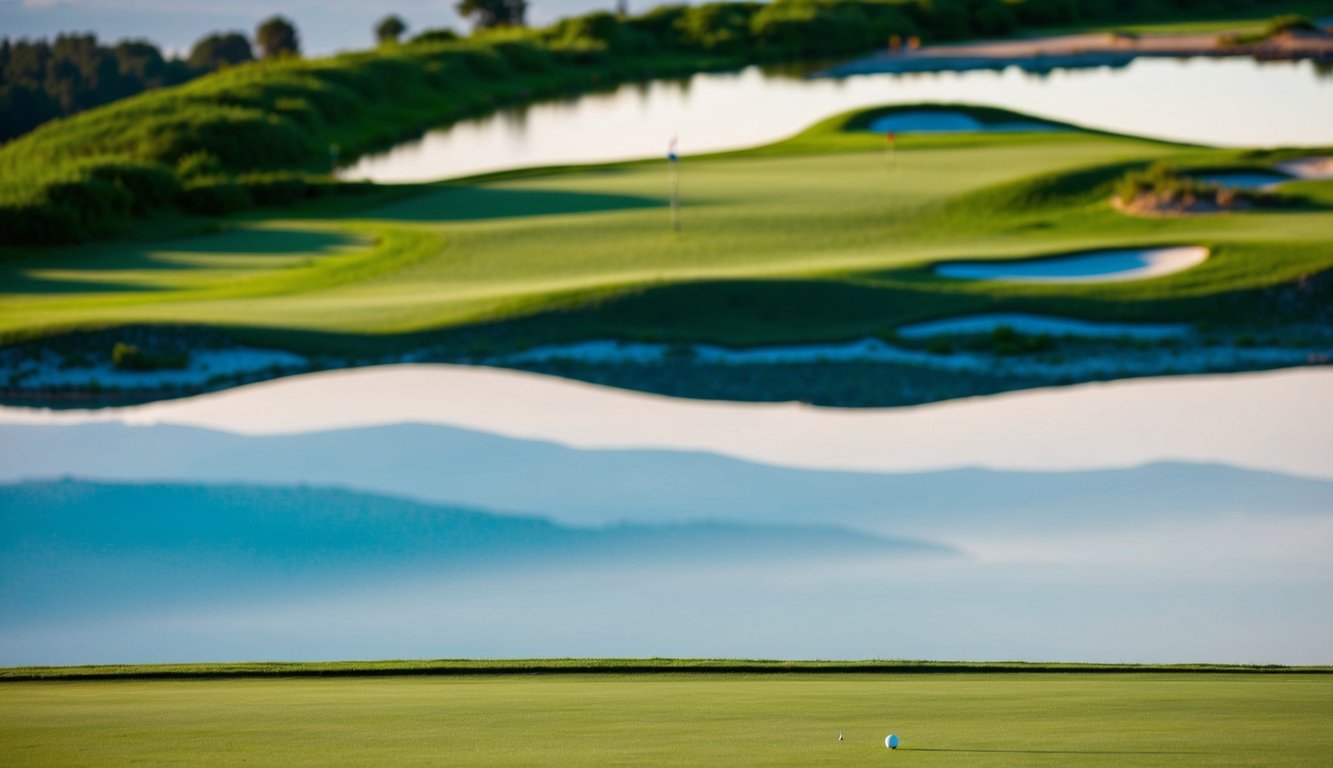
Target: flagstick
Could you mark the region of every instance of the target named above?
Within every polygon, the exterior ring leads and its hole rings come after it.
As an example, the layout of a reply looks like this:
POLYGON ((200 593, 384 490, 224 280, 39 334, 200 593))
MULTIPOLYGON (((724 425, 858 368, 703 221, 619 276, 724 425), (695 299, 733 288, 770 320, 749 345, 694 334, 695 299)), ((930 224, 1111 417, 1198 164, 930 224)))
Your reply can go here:
POLYGON ((670 200, 672 227, 673 231, 679 232, 681 228, 679 209, 679 184, 678 161, 673 158, 669 163, 670 189, 670 200))
POLYGON ((679 232, 681 228, 679 212, 679 185, 677 139, 674 135, 669 145, 667 156, 669 168, 670 205, 672 228, 673 232, 679 232))

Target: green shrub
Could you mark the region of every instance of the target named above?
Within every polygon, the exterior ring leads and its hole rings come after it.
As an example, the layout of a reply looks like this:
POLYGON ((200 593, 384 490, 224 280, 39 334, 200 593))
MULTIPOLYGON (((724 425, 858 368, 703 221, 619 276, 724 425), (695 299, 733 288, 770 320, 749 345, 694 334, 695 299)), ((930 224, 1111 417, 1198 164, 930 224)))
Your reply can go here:
POLYGON ((816 0, 777 0, 758 11, 751 20, 751 34, 756 41, 791 55, 826 54, 856 52, 871 48, 880 38, 870 20, 857 4, 816 0))
POLYGON ((78 242, 86 237, 78 214, 67 208, 42 203, 0 206, 0 229, 6 241, 17 244, 34 245, 57 245, 78 242))
POLYGON ((184 186, 180 197, 181 207, 190 212, 206 215, 223 215, 242 210, 253 203, 253 199, 244 185, 228 177, 203 177, 184 186))
POLYGON ((128 190, 111 182, 89 176, 83 176, 50 184, 45 191, 49 206, 59 209, 64 209, 74 214, 80 226, 71 239, 78 240, 92 236, 112 234, 122 230, 128 225, 133 203, 133 196, 128 190))
POLYGON ((610 50, 623 50, 626 39, 625 31, 619 18, 608 12, 598 12, 581 16, 567 18, 558 22, 549 30, 548 39, 557 46, 567 47, 580 41, 590 41, 610 50))
POLYGON ((1267 25, 1267 31, 1270 36, 1286 32, 1320 32, 1319 27, 1307 17, 1297 14, 1286 14, 1273 17, 1267 25))
POLYGON ((1018 21, 1016 16, 1010 5, 996 1, 985 3, 974 9, 971 21, 972 25, 979 34, 992 37, 1000 37, 1010 35, 1015 31, 1018 21))
POLYGON ((161 163, 133 160, 104 160, 86 165, 87 171, 92 178, 118 187, 128 194, 129 210, 136 215, 143 216, 173 204, 180 191, 180 186, 174 173, 161 163))
POLYGON ((114 367, 120 370, 131 371, 148 371, 162 369, 180 369, 189 366, 189 354, 182 352, 159 352, 148 354, 136 345, 124 342, 117 342, 112 351, 112 362, 114 367))
POLYGON ((932 39, 941 40, 955 40, 964 38, 972 34, 971 19, 968 10, 953 0, 932 0, 928 24, 929 33, 932 39))
POLYGON ((493 47, 516 71, 527 72, 545 72, 551 70, 554 66, 554 62, 548 49, 532 40, 524 40, 516 39, 493 42, 493 47))
POLYGON ((319 194, 319 187, 311 185, 302 175, 288 173, 247 174, 238 180, 254 203, 263 206, 287 206, 319 194))
POLYGON ((550 50, 562 63, 580 66, 603 66, 609 58, 609 52, 605 43, 587 38, 557 41, 550 43, 550 50))
POLYGON ((684 43, 682 30, 684 25, 684 17, 689 13, 689 6, 678 4, 657 6, 641 16, 623 21, 624 26, 642 34, 653 40, 655 48, 672 49, 681 47, 684 43))
POLYGON ((438 28, 424 30, 411 38, 409 42, 413 44, 451 42, 460 39, 460 35, 452 29, 446 28, 438 28))
POLYGON ((1047 25, 1071 23, 1078 20, 1081 15, 1078 0, 1022 0, 1011 4, 1020 23, 1036 25, 1047 25))
POLYGON ((1021 334, 1011 327, 1002 325, 994 328, 989 338, 991 351, 997 355, 1006 356, 1026 354, 1033 354, 1048 350, 1054 346, 1054 339, 1048 334, 1029 335, 1021 334))
POLYGON ((203 177, 224 175, 225 170, 216 156, 203 150, 190 153, 184 156, 177 162, 176 171, 177 177, 182 180, 189 180, 203 177))
POLYGON ((690 7, 677 23, 683 44, 705 51, 723 53, 735 53, 743 49, 750 40, 749 30, 751 19, 764 7, 757 3, 709 3, 690 7))
POLYGON ((143 354, 137 346, 119 341, 113 348, 112 361, 114 367, 124 370, 138 370, 143 354))

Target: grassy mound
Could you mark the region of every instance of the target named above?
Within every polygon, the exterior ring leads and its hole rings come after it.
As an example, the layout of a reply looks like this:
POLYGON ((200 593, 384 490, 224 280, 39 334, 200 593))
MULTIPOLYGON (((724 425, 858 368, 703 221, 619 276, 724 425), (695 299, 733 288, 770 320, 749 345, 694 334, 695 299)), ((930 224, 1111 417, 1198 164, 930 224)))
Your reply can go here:
MULTIPOLYGON (((865 117, 856 112, 827 120, 790 140, 754 150, 691 158, 684 166, 683 232, 671 232, 659 161, 491 174, 471 180, 307 201, 281 215, 231 216, 214 233, 20 253, 0 264, 0 337, 13 342, 75 331, 142 325, 220 328, 243 342, 317 353, 382 355, 429 349, 439 359, 474 357, 546 343, 602 338, 705 342, 733 345, 833 341, 888 334, 901 324, 973 312, 1016 311, 1100 320, 1141 320, 1270 326, 1312 321, 1327 281, 1311 280, 1333 267, 1326 243, 1333 215, 1326 206, 1301 205, 1218 219, 1125 217, 1105 204, 1115 182, 1129 170, 1165 161, 1187 169, 1252 164, 1244 150, 1213 150, 1080 131, 903 136, 891 163, 878 135, 844 129, 865 117), (929 268, 937 262, 1050 256, 1077 251, 1186 244, 1206 246, 1212 255, 1204 265, 1157 279, 1064 286, 942 279, 929 268), (1305 285, 1280 301, 1274 292, 1305 285)), ((1331 198, 1329 181, 1284 185, 1279 197, 1331 198)))
MULTIPOLYGON (((1153 15, 1199 14, 1195 3, 1184 0, 1142 6, 1085 0, 938 0, 780 0, 767 4, 743 2, 660 6, 640 16, 623 18, 603 12, 563 20, 547 28, 490 31, 460 41, 448 35, 424 35, 412 43, 312 60, 289 58, 236 66, 177 87, 156 90, 48 124, 0 147, 0 245, 73 243, 115 235, 154 213, 227 214, 255 206, 276 207, 349 191, 326 177, 333 163, 420 133, 425 129, 512 103, 602 87, 620 81, 740 66, 745 63, 865 52, 892 39, 938 41, 1009 34, 1022 26, 1057 25, 1153 15)), ((1245 7, 1250 0, 1232 0, 1227 7, 1245 7)))

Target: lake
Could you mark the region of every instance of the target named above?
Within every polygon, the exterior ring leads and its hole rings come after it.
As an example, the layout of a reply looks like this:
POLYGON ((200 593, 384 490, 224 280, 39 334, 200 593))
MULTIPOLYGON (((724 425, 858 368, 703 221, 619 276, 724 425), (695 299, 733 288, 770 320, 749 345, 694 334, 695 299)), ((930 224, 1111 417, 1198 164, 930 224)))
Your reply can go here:
POLYGON ((399 365, 305 375, 172 402, 97 411, 0 410, 0 504, 10 515, 0 557, 0 664, 302 658, 609 656, 698 656, 1330 663, 1333 625, 1326 598, 1333 585, 1333 369, 1313 368, 1266 373, 1136 380, 1021 392, 911 408, 863 410, 673 400, 517 372, 468 367, 399 365))
POLYGON ((1018 70, 864 75, 841 79, 804 77, 799 70, 772 74, 756 66, 732 73, 705 73, 682 80, 626 84, 608 92, 514 108, 437 130, 385 152, 364 157, 341 172, 343 178, 392 183, 428 181, 515 168, 568 163, 606 162, 664 155, 673 135, 685 155, 752 147, 785 138, 830 115, 857 108, 894 103, 955 102, 995 106, 1094 128, 1175 141, 1230 146, 1333 145, 1333 77, 1319 74, 1310 62, 1258 62, 1246 59, 1139 60, 1121 69, 1059 70, 1040 76, 1018 70))
MULTIPOLYGON (((0 409, 0 665, 294 659, 600 656, 989 659, 1130 662, 1333 663, 1333 369, 1323 365, 1262 373, 1137 379, 1017 392, 905 408, 846 410, 787 404, 706 402, 632 393, 530 373, 473 366, 391 365, 296 376, 180 400, 101 410, 0 409)), ((425 181, 524 166, 634 158, 661 154, 674 134, 687 155, 772 142, 839 111, 876 104, 926 101, 989 104, 1110 131, 1221 145, 1333 144, 1333 83, 1307 63, 1260 64, 1244 60, 1140 61, 1116 70, 860 76, 841 80, 773 74, 758 69, 642 84, 469 120, 359 162, 343 175, 385 182, 425 181)))

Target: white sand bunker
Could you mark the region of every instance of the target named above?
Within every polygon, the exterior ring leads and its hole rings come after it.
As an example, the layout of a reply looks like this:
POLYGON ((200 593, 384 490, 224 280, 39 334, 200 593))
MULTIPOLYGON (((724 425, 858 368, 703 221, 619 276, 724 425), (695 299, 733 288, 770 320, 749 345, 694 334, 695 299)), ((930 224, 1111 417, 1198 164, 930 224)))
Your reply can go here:
POLYGON ((1060 126, 1036 122, 1013 122, 990 124, 984 123, 965 113, 939 110, 916 110, 899 112, 877 118, 870 123, 869 131, 879 133, 954 133, 977 132, 1047 132, 1064 130, 1060 126))
POLYGON ((960 336, 989 334, 1000 328, 1009 328, 1019 333, 1031 335, 1048 335, 1056 337, 1161 339, 1182 337, 1190 333, 1192 327, 1186 324, 1107 323, 1019 313, 988 313, 949 318, 906 325, 897 329, 897 335, 906 339, 921 339, 942 336, 960 336))
POLYGON ((1189 269, 1205 261, 1208 255, 1207 248, 1195 246, 1182 246, 1165 248, 1113 250, 1035 259, 943 263, 935 266, 934 273, 939 276, 957 279, 1057 283, 1111 282, 1151 278, 1189 269))
POLYGON ((1230 188, 1256 190, 1270 188, 1291 180, 1291 176, 1277 173, 1258 171, 1245 171, 1241 172, 1225 172, 1200 174, 1192 176, 1199 182, 1230 188))
POLYGON ((1333 156, 1312 156, 1275 164, 1278 170, 1301 179, 1326 179, 1333 178, 1333 156))

